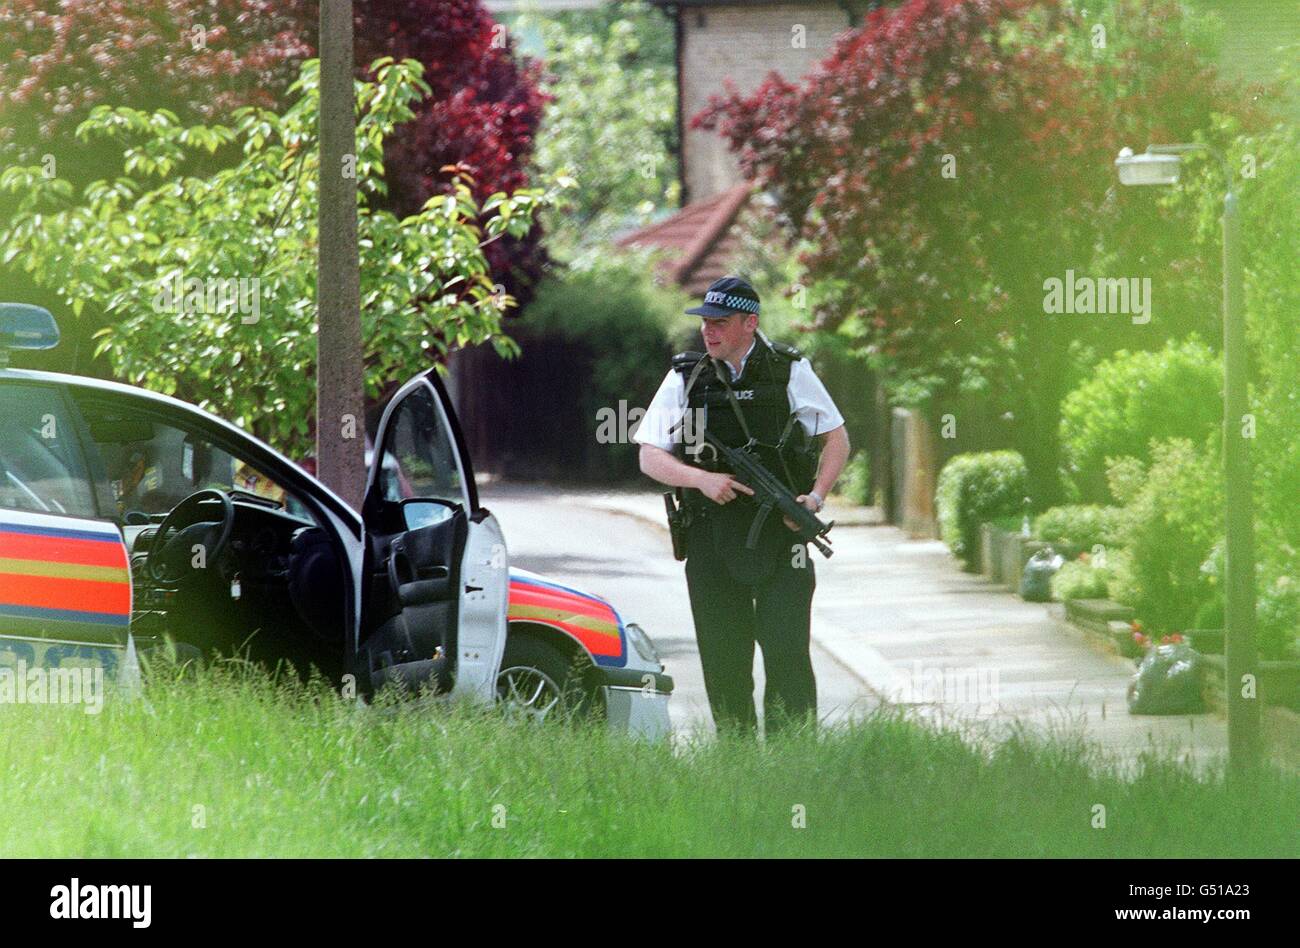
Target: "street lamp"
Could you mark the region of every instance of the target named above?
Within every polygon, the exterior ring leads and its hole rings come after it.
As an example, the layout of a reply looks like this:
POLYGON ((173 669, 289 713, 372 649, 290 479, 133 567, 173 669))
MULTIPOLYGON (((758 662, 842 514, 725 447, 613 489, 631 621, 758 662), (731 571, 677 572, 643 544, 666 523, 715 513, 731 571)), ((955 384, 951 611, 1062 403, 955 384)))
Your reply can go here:
POLYGON ((1122 185, 1174 184, 1178 181, 1181 155, 1194 151, 1205 151, 1217 158, 1224 174, 1225 188, 1222 220, 1224 404, 1223 455, 1225 482, 1225 677, 1228 708, 1229 773, 1240 777, 1256 769, 1261 759, 1260 708, 1257 693, 1258 672, 1255 633, 1255 570, 1251 465, 1244 425, 1247 408, 1246 348, 1242 308, 1243 274, 1239 243, 1238 200, 1234 190, 1232 172, 1223 154, 1204 144, 1149 145, 1145 154, 1136 155, 1128 148, 1122 149, 1115 162, 1122 185))
POLYGON ((1178 183, 1181 160, 1177 154, 1147 153, 1136 155, 1128 148, 1123 148, 1115 162, 1121 183, 1128 186, 1178 183))

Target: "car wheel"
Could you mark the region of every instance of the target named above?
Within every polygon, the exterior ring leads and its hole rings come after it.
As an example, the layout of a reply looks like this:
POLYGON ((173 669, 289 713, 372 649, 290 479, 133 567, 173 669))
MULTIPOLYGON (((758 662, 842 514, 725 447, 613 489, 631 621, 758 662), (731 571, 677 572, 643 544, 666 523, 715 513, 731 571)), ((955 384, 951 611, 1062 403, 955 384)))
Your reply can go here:
POLYGON ((595 713, 599 706, 598 691, 589 684, 590 659, 583 652, 574 658, 552 644, 526 636, 511 636, 507 642, 497 681, 497 699, 509 716, 538 721, 556 718, 586 717, 595 713))

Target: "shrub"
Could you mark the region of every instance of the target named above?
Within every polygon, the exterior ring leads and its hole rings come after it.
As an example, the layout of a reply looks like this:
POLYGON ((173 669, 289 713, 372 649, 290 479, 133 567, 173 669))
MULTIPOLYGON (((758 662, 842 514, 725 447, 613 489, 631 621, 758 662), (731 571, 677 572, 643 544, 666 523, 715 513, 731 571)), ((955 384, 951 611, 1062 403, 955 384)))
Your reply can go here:
POLYGON ((1280 659, 1294 656, 1300 632, 1300 588, 1291 577, 1283 576, 1261 588, 1257 600, 1257 645, 1260 657, 1264 659, 1280 659))
POLYGON ((1105 567, 1100 567, 1084 560, 1073 560, 1065 563, 1052 579, 1051 586, 1053 598, 1062 601, 1069 599, 1107 599, 1111 571, 1105 567))
POLYGON ((942 538, 953 553, 970 565, 978 554, 979 543, 978 532, 981 523, 1003 517, 1014 517, 1021 509, 1026 494, 1027 472, 1023 457, 1013 450, 956 455, 948 461, 940 474, 936 491, 936 505, 942 538))
POLYGON ((1180 630, 1191 627, 1198 605, 1208 599, 1214 586, 1202 566, 1211 555, 1222 530, 1222 480, 1216 460, 1184 438, 1153 444, 1152 461, 1143 478, 1129 481, 1133 494, 1120 519, 1127 536, 1128 561, 1121 580, 1112 585, 1111 595, 1134 607, 1151 629, 1180 630))
POLYGON ((1198 443, 1219 424, 1222 414, 1222 368, 1216 353, 1194 336, 1156 351, 1121 351, 1098 365, 1089 378, 1062 401, 1061 433, 1065 467, 1086 500, 1105 499, 1105 466, 1108 458, 1131 456, 1147 462, 1150 458, 1149 442, 1177 437, 1191 438, 1198 443))
POLYGON ((1200 630, 1210 630, 1223 629, 1225 622, 1224 610, 1225 606, 1222 596, 1216 593, 1206 600, 1198 607, 1193 622, 1192 628, 1200 630))
MULTIPOLYGON (((667 371, 672 341, 687 301, 678 291, 659 287, 653 281, 648 263, 633 256, 615 257, 592 258, 588 265, 565 268, 542 282, 519 324, 528 334, 564 340, 575 348, 578 361, 590 368, 590 384, 584 386, 583 403, 573 409, 582 413, 590 444, 599 443, 602 455, 613 468, 635 471, 636 444, 611 442, 601 428, 607 418, 620 415, 620 400, 630 408, 647 406, 667 371)), ((526 335, 523 350, 527 359, 526 335)))
POLYGON ((866 450, 860 449, 853 454, 845 466, 839 485, 838 492, 846 499, 853 503, 866 506, 872 504, 870 488, 869 456, 866 450))
POLYGON ((1107 546, 1118 545, 1121 537, 1119 526, 1122 512, 1119 508, 1094 505, 1068 505, 1049 509, 1037 517, 1034 524, 1034 535, 1037 539, 1076 550, 1091 550, 1098 545, 1107 546))

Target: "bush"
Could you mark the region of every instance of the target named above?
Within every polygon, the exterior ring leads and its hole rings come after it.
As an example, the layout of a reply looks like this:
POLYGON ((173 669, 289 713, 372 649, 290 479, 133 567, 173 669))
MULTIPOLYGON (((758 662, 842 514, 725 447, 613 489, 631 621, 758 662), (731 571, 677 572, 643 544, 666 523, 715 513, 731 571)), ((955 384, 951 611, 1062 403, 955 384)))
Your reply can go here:
POLYGON ((1105 467, 1108 459, 1127 456, 1149 461, 1151 441, 1185 436, 1199 443, 1222 421, 1222 368, 1216 353, 1194 336, 1156 351, 1121 351, 1098 365, 1090 378, 1068 395, 1062 403, 1061 437, 1066 470, 1085 500, 1106 500, 1105 467))
POLYGON ((1094 505, 1068 505, 1051 508, 1038 516, 1034 524, 1034 535, 1036 539, 1077 550, 1091 550, 1098 545, 1113 546, 1122 542, 1119 528, 1122 512, 1120 508, 1094 505))
POLYGON ((1120 520, 1127 536, 1128 562, 1111 589, 1112 596, 1133 607, 1152 630, 1179 630, 1190 628, 1198 607, 1213 593, 1214 583, 1202 566, 1212 554, 1222 530, 1222 479, 1216 459, 1183 438, 1152 445, 1153 460, 1141 479, 1134 478, 1132 464, 1124 463, 1132 494, 1120 520))
MULTIPOLYGON (((1296 650, 1300 631, 1300 588, 1272 549, 1260 549, 1257 568, 1256 629, 1257 648, 1261 658, 1271 660, 1289 657, 1296 650)), ((1224 575, 1225 567, 1224 543, 1220 541, 1199 569, 1211 591, 1208 598, 1202 601, 1195 614, 1193 629, 1225 629, 1224 575)))
POLYGON ((999 518, 1016 516, 1023 506, 1027 485, 1027 470, 1023 457, 1013 450, 956 455, 948 461, 940 474, 936 491, 937 511, 942 538, 953 553, 969 565, 973 564, 979 552, 979 524, 999 518))
POLYGON ((865 506, 871 505, 873 501, 870 492, 869 454, 865 449, 858 449, 845 466, 839 484, 838 493, 852 503, 865 506))
POLYGON ((1086 560, 1073 560, 1065 563, 1052 579, 1051 586, 1053 598, 1062 601, 1069 599, 1104 599, 1108 597, 1108 585, 1112 574, 1108 568, 1096 566, 1086 560))
POLYGON ((1262 659, 1277 659, 1294 657, 1300 632, 1300 588, 1291 577, 1283 576, 1265 586, 1260 590, 1257 601, 1257 646, 1262 659))
POLYGON ((634 256, 593 258, 587 266, 571 266, 545 279, 526 308, 521 324, 528 334, 563 340, 576 348, 579 363, 590 366, 590 384, 584 386, 583 404, 571 408, 582 413, 591 443, 599 443, 601 452, 610 451, 605 463, 635 472, 636 444, 611 442, 601 427, 621 415, 620 400, 629 408, 647 406, 667 371, 674 332, 682 323, 682 312, 688 304, 682 293, 655 285, 647 262, 634 256))
POLYGON ((1220 630, 1224 628, 1225 622, 1225 606, 1222 596, 1216 593, 1199 606, 1194 617, 1192 628, 1200 630, 1220 630))

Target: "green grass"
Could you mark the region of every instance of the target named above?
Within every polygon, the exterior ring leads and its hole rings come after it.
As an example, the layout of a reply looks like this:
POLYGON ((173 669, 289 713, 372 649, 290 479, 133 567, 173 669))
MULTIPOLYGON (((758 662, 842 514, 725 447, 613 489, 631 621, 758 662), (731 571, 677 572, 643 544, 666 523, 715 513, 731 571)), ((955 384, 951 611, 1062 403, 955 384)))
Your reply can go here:
POLYGON ((1199 780, 1169 761, 1151 760, 1131 782, 1094 765, 1084 745, 1015 738, 988 755, 973 751, 954 734, 934 733, 894 714, 879 714, 855 725, 769 743, 709 742, 674 748, 628 741, 594 727, 526 726, 496 714, 417 705, 361 707, 340 700, 322 686, 272 685, 264 675, 229 668, 206 672, 199 682, 151 684, 145 701, 111 701, 97 717, 73 708, 0 706, 0 856, 1080 856, 1296 856, 1300 780, 1275 773, 1230 792, 1219 779, 1199 780), (1106 807, 1106 829, 1093 829, 1093 806, 1106 807), (806 829, 793 828, 797 805, 805 808, 806 829))

